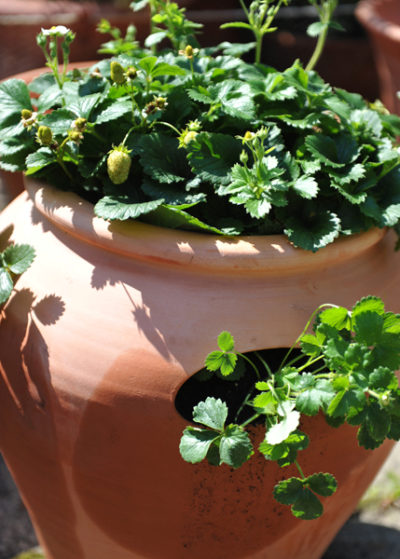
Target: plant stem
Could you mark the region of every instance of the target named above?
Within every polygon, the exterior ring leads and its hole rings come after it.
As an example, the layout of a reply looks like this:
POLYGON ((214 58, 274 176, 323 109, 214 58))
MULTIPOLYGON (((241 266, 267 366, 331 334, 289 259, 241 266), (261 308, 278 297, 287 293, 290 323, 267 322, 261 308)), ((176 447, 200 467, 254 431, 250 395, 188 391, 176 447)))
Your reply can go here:
POLYGON ((329 28, 333 13, 337 5, 337 0, 323 0, 320 9, 316 6, 320 17, 320 21, 323 26, 322 30, 318 37, 317 43, 314 51, 305 69, 306 71, 310 71, 314 69, 319 60, 324 48, 329 28))
POLYGON ((240 425, 242 426, 240 427, 245 427, 251 423, 253 421, 259 417, 260 417, 261 414, 260 413, 256 413, 240 425))
POLYGON ((261 376, 259 371, 255 364, 245 355, 240 353, 237 353, 237 355, 241 357, 250 364, 253 369, 255 372, 258 379, 259 381, 261 378, 261 376))
POLYGON ((306 478, 297 460, 294 460, 294 463, 299 472, 302 479, 304 481, 306 478))
POLYGON ((323 51, 327 36, 328 32, 328 26, 325 26, 318 38, 316 46, 312 56, 309 61, 305 69, 306 71, 310 71, 314 69, 320 58, 323 51))

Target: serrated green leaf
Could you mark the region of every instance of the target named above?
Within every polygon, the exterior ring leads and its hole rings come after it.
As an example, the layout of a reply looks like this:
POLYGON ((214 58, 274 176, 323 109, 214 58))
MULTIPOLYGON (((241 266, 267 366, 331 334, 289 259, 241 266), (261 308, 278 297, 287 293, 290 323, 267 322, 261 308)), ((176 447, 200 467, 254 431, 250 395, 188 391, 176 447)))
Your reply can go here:
POLYGON ((356 390, 340 390, 336 395, 331 402, 327 410, 328 415, 332 416, 333 418, 346 416, 351 410, 361 410, 364 405, 366 400, 365 395, 362 391, 356 390))
POLYGON ((398 386, 398 381, 396 376, 393 371, 386 367, 377 367, 369 376, 369 384, 370 388, 374 390, 385 389, 396 389, 398 386))
POLYGON ((362 424, 357 434, 357 438, 360 446, 364 447, 368 450, 372 450, 379 447, 383 443, 383 439, 379 441, 372 437, 368 429, 365 424, 362 424))
POLYGON ((334 138, 321 134, 317 134, 319 135, 307 136, 305 140, 305 145, 311 153, 325 163, 326 165, 334 167, 341 167, 352 162, 357 157, 359 150, 356 142, 351 136, 343 135, 334 138))
POLYGON ((151 71, 152 78, 163 76, 182 76, 186 75, 186 71, 182 68, 176 65, 172 65, 165 62, 159 62, 151 71))
POLYGON ((225 402, 223 402, 219 399, 211 397, 207 397, 205 401, 199 402, 193 409, 193 419, 196 423, 200 423, 217 431, 223 431, 228 414, 228 408, 225 402))
POLYGON ((147 75, 151 75, 151 73, 153 69, 157 63, 157 59, 158 60, 156 56, 149 56, 142 58, 139 62, 139 66, 145 71, 147 75))
POLYGON ((163 204, 150 213, 143 217, 143 221, 163 227, 168 227, 174 229, 192 230, 219 235, 231 235, 233 231, 226 232, 223 230, 210 225, 193 216, 179 207, 163 204))
POLYGON ((101 94, 97 93, 87 95, 80 97, 76 97, 76 93, 72 96, 68 103, 68 108, 78 117, 84 118, 90 121, 91 114, 102 98, 101 94))
POLYGON ((201 462, 206 457, 212 443, 217 440, 219 434, 213 431, 191 427, 187 427, 184 431, 181 439, 179 448, 182 458, 186 461, 193 464, 201 462))
POLYGON ((241 149, 241 145, 240 141, 231 135, 215 133, 199 133, 195 140, 199 147, 189 154, 190 160, 190 164, 194 172, 199 175, 202 180, 211 182, 213 184, 226 184, 230 179, 231 169, 238 159, 241 149))
MULTIPOLYGON (((277 403, 275 398, 271 392, 263 392, 255 397, 253 400, 253 406, 264 414, 269 415, 276 415, 277 403)), ((263 384, 267 384, 265 383, 257 383, 258 385, 263 384)), ((256 387, 257 389, 257 384, 256 387)), ((268 389, 268 384, 267 387, 268 389)))
POLYGON ((237 362, 237 355, 233 353, 226 353, 222 351, 214 351, 209 354, 206 358, 205 363, 206 368, 211 371, 215 371, 220 370, 223 376, 227 376, 233 373, 237 362))
POLYGON ((318 185, 314 177, 306 176, 302 176, 293 183, 293 188, 297 194, 298 194, 303 198, 307 199, 311 199, 317 196, 319 190, 318 185))
POLYGON ((40 124, 50 127, 53 134, 56 135, 66 135, 68 131, 72 128, 73 122, 76 118, 69 110, 62 108, 53 111, 45 115, 40 124))
POLYGON ((30 152, 34 150, 37 145, 33 139, 34 138, 29 139, 25 137, 16 136, 14 137, 8 137, 0 142, 0 167, 5 170, 13 172, 20 171, 24 171, 26 167, 25 161, 30 152))
POLYGON ((321 352, 322 345, 322 341, 315 336, 311 334, 306 334, 301 337, 300 342, 301 349, 304 354, 313 357, 317 357, 321 352))
POLYGON ((6 122, 10 117, 12 115, 17 115, 20 117, 22 109, 27 109, 32 110, 32 106, 28 88, 25 81, 13 78, 6 81, 0 84, 0 123, 6 122))
POLYGON ((253 453, 253 447, 248 434, 243 428, 237 425, 230 425, 225 430, 220 440, 219 449, 221 462, 225 463, 233 468, 237 468, 239 467, 250 458, 253 453))
POLYGON ((255 384, 255 388, 260 391, 269 390, 269 386, 267 382, 263 381, 259 381, 255 384))
POLYGON ((107 220, 119 220, 136 219, 141 216, 150 213, 163 204, 163 200, 157 200, 138 202, 136 196, 124 195, 114 195, 112 196, 105 196, 97 202, 94 208, 95 215, 107 220))
POLYGON ((26 169, 27 167, 26 176, 32 175, 36 173, 42 169, 52 164, 58 162, 55 153, 51 149, 46 147, 43 147, 34 152, 28 155, 26 159, 26 169))
POLYGON ((130 100, 118 99, 118 103, 111 100, 107 102, 102 104, 96 111, 95 117, 93 119, 96 124, 101 124, 115 120, 132 112, 132 101, 130 100))
POLYGON ((308 476, 306 480, 309 487, 313 491, 319 495, 326 497, 330 496, 336 491, 337 487, 337 482, 333 475, 328 473, 316 473, 308 476))
POLYGON ((300 412, 310 416, 316 415, 321 407, 328 407, 333 398, 335 393, 329 381, 325 379, 318 379, 314 387, 308 388, 299 394, 296 399, 296 407, 300 412))
POLYGON ((280 504, 290 505, 296 502, 302 495, 304 490, 304 486, 302 480, 292 477, 285 480, 281 481, 275 486, 273 491, 274 497, 280 504))
POLYGON ((316 495, 309 489, 305 488, 300 498, 298 498, 291 508, 292 513, 296 518, 300 518, 304 520, 312 520, 320 517, 323 512, 323 508, 322 504, 316 495))
POLYGON ((364 343, 368 346, 372 346, 379 342, 382 336, 384 320, 381 315, 373 311, 365 311, 356 314, 353 318, 354 330, 356 334, 356 340, 359 342, 364 343))
POLYGON ((189 171, 184 150, 178 148, 179 143, 177 139, 159 133, 156 133, 141 137, 138 144, 141 148, 140 161, 146 173, 156 181, 169 184, 176 182, 184 181, 189 175, 189 171))
POLYGON ((45 92, 48 88, 56 84, 55 78, 53 72, 46 72, 33 79, 28 85, 28 89, 32 92, 37 94, 41 94, 45 92))
POLYGON ((351 314, 354 319, 358 314, 369 311, 374 312, 382 316, 385 312, 384 304, 382 300, 378 297, 374 296, 369 296, 363 298, 354 305, 351 314))
POLYGON ((295 216, 289 216, 286 220, 284 232, 295 246, 314 252, 334 241, 338 237, 340 230, 340 220, 337 215, 329 211, 324 211, 311 216, 306 219, 295 216))
POLYGON ((61 94, 60 89, 56 83, 46 89, 40 96, 37 102, 38 110, 42 113, 57 106, 61 106, 61 94))
POLYGON ((3 264, 13 273, 16 274, 21 274, 27 270, 33 261, 35 257, 35 253, 34 249, 30 245, 24 244, 16 244, 8 246, 3 252, 2 255, 3 264))
POLYGON ((223 109, 229 115, 246 120, 250 120, 254 118, 255 114, 255 106, 252 98, 250 85, 237 80, 225 80, 217 85, 210 88, 210 93, 220 102, 223 109))
POLYGON ((320 313, 319 318, 320 321, 333 327, 338 330, 350 328, 350 317, 349 313, 347 309, 343 307, 332 307, 324 310, 320 313))
POLYGON ((391 422, 390 429, 387 435, 387 438, 393 440, 399 441, 400 439, 400 418, 398 417, 392 416, 391 418, 391 422))
POLYGON ((0 266, 0 304, 1 304, 7 301, 13 289, 13 282, 11 277, 8 271, 4 268, 0 266))
POLYGON ((233 350, 234 348, 234 338, 229 332, 225 331, 218 336, 218 345, 221 351, 225 352, 229 352, 233 350))
POLYGON ((385 439, 390 428, 391 420, 389 413, 384 409, 374 400, 369 400, 366 412, 366 417, 365 424, 368 430, 371 437, 378 441, 385 439))

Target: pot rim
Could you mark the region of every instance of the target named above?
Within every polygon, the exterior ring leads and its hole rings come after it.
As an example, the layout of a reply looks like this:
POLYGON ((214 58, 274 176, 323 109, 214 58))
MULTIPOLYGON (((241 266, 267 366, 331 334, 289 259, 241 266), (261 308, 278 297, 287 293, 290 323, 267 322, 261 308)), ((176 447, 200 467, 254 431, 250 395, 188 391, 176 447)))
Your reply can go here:
POLYGON ((368 31, 381 35, 393 41, 400 42, 400 25, 387 19, 379 13, 379 5, 391 4, 391 0, 361 0, 356 7, 355 12, 356 16, 368 31))
POLYGON ((156 264, 178 267, 185 271, 204 269, 212 270, 216 273, 261 273, 269 275, 298 272, 331 266, 355 257, 372 247, 384 237, 386 230, 374 228, 364 233, 339 238, 333 243, 315 253, 294 247, 284 235, 226 237, 181 230, 175 230, 136 221, 119 221, 109 222, 95 216, 93 210, 93 204, 83 199, 74 193, 62 191, 38 181, 25 177, 25 182, 28 193, 36 209, 49 221, 59 229, 83 242, 129 258, 156 264))

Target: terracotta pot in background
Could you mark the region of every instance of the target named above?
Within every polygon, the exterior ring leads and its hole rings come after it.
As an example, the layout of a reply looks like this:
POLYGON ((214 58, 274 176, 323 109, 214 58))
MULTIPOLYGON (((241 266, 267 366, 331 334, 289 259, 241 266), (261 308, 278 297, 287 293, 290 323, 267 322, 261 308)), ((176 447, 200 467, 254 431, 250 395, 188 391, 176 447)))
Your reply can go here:
POLYGON ((29 194, 23 193, 0 216, 0 231, 10 234, 15 242, 30 242, 38 253, 32 266, 18 281, 17 290, 5 308, 0 327, 0 447, 20 489, 48 559, 222 559, 318 559, 352 511, 391 447, 391 442, 373 452, 358 448, 353 427, 331 429, 318 417, 305 420, 312 444, 300 455, 304 473, 327 470, 339 478, 338 494, 325 500, 325 516, 313 522, 292 518, 289 509, 273 501, 272 487, 282 476, 291 474, 256 456, 240 470, 185 464, 178 452, 179 439, 186 422, 177 412, 174 399, 182 384, 203 366, 204 356, 215 347, 217 335, 225 328, 233 333, 238 351, 290 346, 317 305, 324 302, 351 305, 364 294, 381 295, 389 309, 399 313, 398 280, 400 273, 400 256, 394 252, 393 234, 375 229, 361 235, 342 239, 314 254, 293 248, 283 236, 225 238, 164 229, 137 222, 107 222, 93 217, 93 205, 73 195, 29 181, 29 194))
MULTIPOLYGON (((79 3, 66 1, 49 2, 45 0, 32 0, 28 2, 21 0, 0 0, 0 78, 43 65, 44 59, 42 51, 36 44, 36 36, 42 28, 48 28, 54 25, 64 25, 81 35, 85 32, 86 11, 85 7, 79 3)), ((80 51, 80 46, 77 42, 71 46, 71 60, 83 59, 80 51)))
POLYGON ((377 70, 379 75, 381 97, 383 102, 390 111, 400 114, 400 101, 396 93, 400 90, 400 12, 398 0, 362 0, 357 7, 356 14, 369 33, 374 49, 377 70))
POLYGON ((24 0, 0 0, 0 51, 2 55, 0 59, 0 79, 15 73, 41 66, 44 60, 42 51, 36 44, 36 36, 42 28, 48 28, 54 25, 65 25, 78 34, 71 46, 71 54, 70 58, 72 62, 96 58, 98 47, 110 37, 98 33, 96 29, 97 23, 103 18, 109 19, 113 26, 120 27, 124 32, 128 25, 132 23, 137 27, 137 38, 142 41, 149 31, 149 16, 146 10, 136 13, 129 9, 115 6, 111 3, 82 2, 64 1, 32 0, 28 2, 24 0))

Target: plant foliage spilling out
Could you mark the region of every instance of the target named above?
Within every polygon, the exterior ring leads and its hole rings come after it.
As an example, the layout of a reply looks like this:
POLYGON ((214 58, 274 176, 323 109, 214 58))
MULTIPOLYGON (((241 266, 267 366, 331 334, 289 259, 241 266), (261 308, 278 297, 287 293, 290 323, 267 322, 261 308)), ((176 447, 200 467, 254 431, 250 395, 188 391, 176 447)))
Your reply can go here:
POLYGON ((193 421, 198 425, 185 428, 179 448, 183 459, 193 464, 206 460, 213 465, 225 464, 237 469, 255 453, 254 443, 246 428, 251 423, 262 420, 265 427, 265 438, 257 448, 267 461, 273 461, 283 468, 294 464, 299 474, 279 482, 274 489, 274 497, 279 503, 290 505, 294 516, 307 520, 317 518, 323 513, 323 507, 320 497, 328 497, 335 492, 337 484, 333 475, 325 472, 303 472, 297 456, 313 442, 300 428, 301 415, 312 416, 323 413, 329 425, 336 428, 345 423, 358 427, 357 437, 359 445, 367 449, 376 449, 387 439, 400 440, 400 390, 395 371, 400 368, 400 315, 385 311, 383 303, 379 298, 371 296, 358 301, 351 311, 343 307, 323 305, 316 310, 303 332, 276 370, 272 370, 259 352, 241 354, 234 351, 234 340, 230 333, 222 332, 218 339, 219 349, 209 354, 205 362, 206 369, 228 380, 235 378, 245 370, 244 361, 255 371, 258 380, 244 399, 234 422, 227 424, 228 407, 220 398, 208 397, 193 408, 193 421), (244 406, 250 410, 250 417, 242 422, 236 421, 244 406), (307 331, 316 314, 313 333, 307 331), (293 357, 295 347, 300 343, 300 353, 293 357))
POLYGON ((22 244, 11 244, 2 252, 0 252, 0 305, 6 302, 10 296, 14 287, 15 278, 27 270, 33 261, 35 256, 35 251, 30 245, 22 244))
POLYGON ((336 0, 310 0, 320 18, 308 31, 318 37, 316 51, 305 70, 299 60, 282 72, 260 62, 262 37, 273 30, 273 19, 284 0, 254 0, 248 7, 241 1, 248 21, 224 25, 245 28, 252 32, 256 41, 246 44, 223 43, 215 47, 200 48, 196 38, 199 25, 185 19, 184 9, 169 0, 142 0, 131 3, 135 10, 150 5, 153 29, 142 47, 134 40, 134 30, 130 27, 125 38, 107 22, 101 22, 99 30, 113 38, 102 49, 110 56, 87 70, 67 71, 69 50, 74 34, 62 25, 41 32, 37 38, 51 71, 27 85, 21 80, 12 79, 0 84, 0 166, 7 171, 20 171, 76 193, 95 203, 95 214, 108 220, 138 219, 158 225, 226 235, 284 233, 294 245, 314 252, 339 237, 376 227, 395 227, 400 217, 400 179, 399 150, 393 145, 400 128, 400 118, 388 114, 381 104, 368 105, 360 95, 332 88, 312 69, 319 58, 328 29, 335 25, 331 19, 336 0), (256 47, 256 63, 241 58, 256 47))

